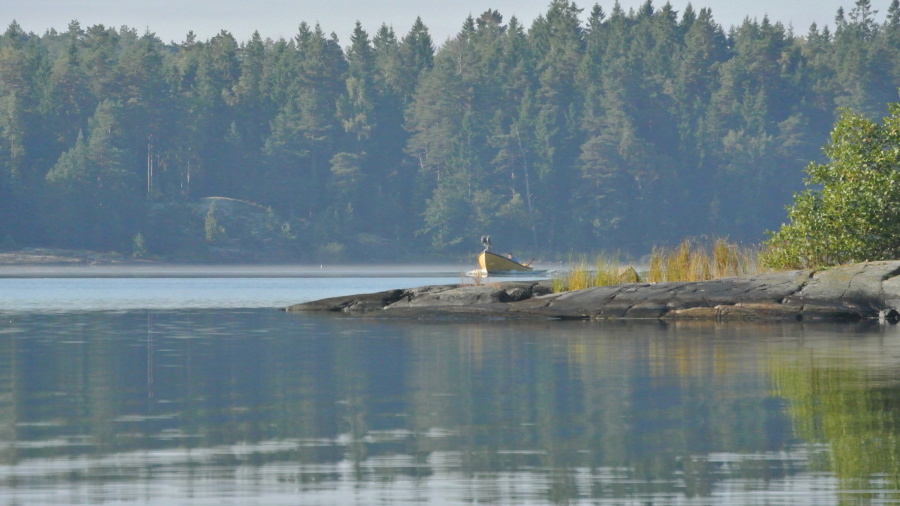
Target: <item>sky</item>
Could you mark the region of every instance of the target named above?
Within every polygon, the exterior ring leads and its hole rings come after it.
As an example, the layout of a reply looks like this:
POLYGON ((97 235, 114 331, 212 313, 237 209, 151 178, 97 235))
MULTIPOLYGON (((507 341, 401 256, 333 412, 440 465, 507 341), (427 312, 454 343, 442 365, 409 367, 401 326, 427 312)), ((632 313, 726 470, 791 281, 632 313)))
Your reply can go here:
MULTIPOLYGON (((290 38, 296 34, 298 26, 304 21, 311 25, 320 24, 326 33, 335 32, 344 46, 357 20, 371 36, 385 23, 393 27, 399 38, 407 33, 418 15, 422 18, 437 46, 457 33, 468 15, 476 17, 489 8, 499 10, 506 22, 514 14, 526 28, 539 15, 546 12, 551 0, 311 0, 2 0, 3 31, 15 20, 25 31, 42 35, 50 28, 65 32, 70 21, 77 20, 83 28, 99 24, 114 27, 128 26, 143 34, 147 29, 165 42, 182 42, 190 30, 202 41, 210 38, 225 29, 240 41, 246 40, 257 30, 264 39, 290 38)), ((760 19, 767 14, 771 21, 791 25, 798 35, 806 34, 811 23, 832 26, 838 7, 850 12, 856 0, 755 0, 751 2, 736 2, 732 0, 695 0, 691 3, 695 10, 705 7, 712 8, 713 19, 727 29, 742 22, 745 17, 760 19)), ((872 0, 872 7, 878 11, 877 20, 882 21, 890 0, 872 0)), ((639 7, 645 0, 619 0, 625 10, 639 7)), ((595 3, 575 0, 585 16, 595 3)), ((687 4, 688 0, 670 0, 671 5, 680 13, 687 4)), ((609 13, 615 0, 601 0, 600 5, 609 13)), ((654 0, 653 5, 660 8, 665 0, 654 0)))

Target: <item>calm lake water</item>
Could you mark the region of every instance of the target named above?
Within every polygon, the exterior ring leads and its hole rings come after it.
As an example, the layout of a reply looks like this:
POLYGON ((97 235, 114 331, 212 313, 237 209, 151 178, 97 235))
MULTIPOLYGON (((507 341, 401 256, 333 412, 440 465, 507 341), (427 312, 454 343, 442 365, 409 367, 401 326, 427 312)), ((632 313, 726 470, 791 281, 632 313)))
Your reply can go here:
POLYGON ((375 321, 333 316, 288 314, 276 308, 315 298, 428 284, 461 282, 460 267, 308 268, 145 269, 141 271, 0 268, 0 504, 187 504, 331 505, 336 504, 887 504, 900 502, 900 329, 876 324, 661 324, 654 322, 465 322, 375 321))

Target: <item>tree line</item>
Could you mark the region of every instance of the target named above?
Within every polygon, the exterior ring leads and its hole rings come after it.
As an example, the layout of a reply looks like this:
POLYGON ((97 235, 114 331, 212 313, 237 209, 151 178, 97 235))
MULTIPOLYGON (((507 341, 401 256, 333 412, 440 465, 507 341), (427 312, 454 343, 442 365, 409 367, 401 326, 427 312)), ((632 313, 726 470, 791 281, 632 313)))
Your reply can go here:
MULTIPOLYGON (((778 229, 794 191, 802 189, 803 166, 823 158, 821 149, 842 107, 871 118, 884 114, 900 85, 900 0, 892 0, 881 22, 869 0, 858 0, 847 12, 839 8, 832 26, 812 26, 803 34, 765 17, 724 29, 706 8, 642 5, 626 12, 618 3, 584 10, 568 0, 555 0, 529 27, 492 9, 463 21, 459 33, 437 46, 420 18, 404 35, 385 24, 371 35, 358 22, 345 46, 320 26, 301 23, 292 39, 268 39, 257 32, 241 43, 226 30, 203 42, 190 32, 181 43, 163 43, 154 33, 71 22, 65 32, 27 33, 14 21, 0 38, 0 245, 128 250, 134 236, 150 227, 151 207, 218 195, 265 205, 289 224, 301 252, 312 245, 350 243, 362 234, 399 243, 416 252, 471 252, 481 234, 490 234, 511 248, 542 253, 611 250, 642 253, 690 235, 726 236, 735 241, 759 241, 767 229, 778 229)), ((145 244, 153 253, 154 237, 145 244)))

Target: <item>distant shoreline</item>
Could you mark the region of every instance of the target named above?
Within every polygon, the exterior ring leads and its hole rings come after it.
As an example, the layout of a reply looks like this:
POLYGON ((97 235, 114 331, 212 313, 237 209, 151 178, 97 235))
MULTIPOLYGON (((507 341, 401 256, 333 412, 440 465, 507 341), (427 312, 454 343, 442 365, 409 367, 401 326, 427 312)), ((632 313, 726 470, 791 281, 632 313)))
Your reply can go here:
POLYGON ((0 251, 0 266, 21 266, 44 265, 50 266, 81 265, 139 264, 156 263, 151 261, 127 257, 117 253, 99 253, 87 251, 50 248, 26 248, 21 250, 9 251, 0 251))
POLYGON ((12 252, 0 252, 0 279, 23 278, 370 278, 374 277, 393 278, 442 278, 463 279, 465 270, 470 266, 454 263, 446 263, 422 265, 406 263, 398 264, 339 264, 267 262, 239 263, 217 262, 171 262, 160 260, 135 259, 113 255, 100 255, 90 252, 41 249, 35 249, 12 252))

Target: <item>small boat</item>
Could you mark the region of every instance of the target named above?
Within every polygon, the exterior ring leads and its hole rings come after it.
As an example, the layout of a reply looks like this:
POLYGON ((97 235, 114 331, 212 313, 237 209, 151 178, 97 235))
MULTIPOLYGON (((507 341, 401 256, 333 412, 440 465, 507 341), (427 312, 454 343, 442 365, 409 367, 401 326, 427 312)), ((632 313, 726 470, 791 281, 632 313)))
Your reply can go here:
POLYGON ((489 251, 491 245, 490 240, 490 236, 483 236, 481 240, 484 250, 479 256, 478 259, 483 274, 509 273, 520 272, 532 272, 533 268, 528 264, 523 264, 517 261, 511 254, 506 256, 500 255, 489 251))
POLYGON ((479 255, 478 261, 483 271, 488 274, 494 274, 500 272, 533 272, 533 267, 519 263, 515 259, 496 254, 486 250, 479 255))

